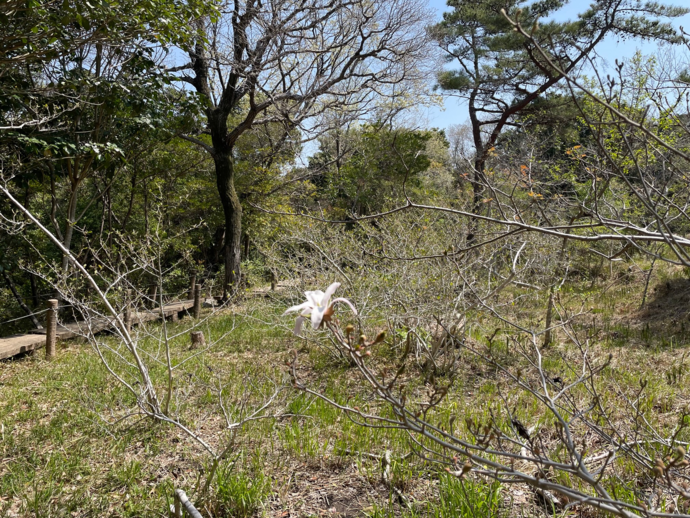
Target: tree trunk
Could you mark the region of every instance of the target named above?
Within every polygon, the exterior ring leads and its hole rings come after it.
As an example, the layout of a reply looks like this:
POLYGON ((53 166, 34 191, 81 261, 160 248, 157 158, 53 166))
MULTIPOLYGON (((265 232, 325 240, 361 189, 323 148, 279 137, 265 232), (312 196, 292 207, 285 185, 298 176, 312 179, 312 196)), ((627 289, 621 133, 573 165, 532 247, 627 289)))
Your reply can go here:
POLYGON ((249 236, 245 231, 244 235, 243 254, 244 259, 247 260, 249 257, 249 253, 250 241, 249 236))
POLYGON ((25 311, 32 321, 36 329, 42 329, 42 326, 34 314, 28 306, 24 302, 22 298, 12 280, 10 276, 3 270, 2 274, 8 287, 13 294, 20 307, 25 311))
MULTIPOLYGON (((473 214, 479 215, 482 207, 482 198, 484 171, 486 164, 485 158, 475 159, 474 167, 473 182, 472 186, 473 190, 473 199, 472 206, 473 214)), ((474 243, 478 229, 479 220, 475 217, 471 217, 467 236, 466 243, 468 246, 474 243)))
MULTIPOLYGON (((38 288, 36 280, 36 275, 32 273, 29 273, 30 284, 31 288, 32 303, 34 308, 38 307, 40 302, 39 297, 38 288)), ((33 268, 33 263, 32 266, 33 268)))
MULTIPOLYGON (((469 100, 469 112, 472 129, 473 141, 475 149, 473 180, 472 188, 473 192, 472 210, 474 214, 479 214, 481 202, 482 187, 482 183, 486 159, 485 147, 482 140, 481 127, 481 122, 478 117, 475 104, 479 89, 475 88, 471 93, 469 100)), ((466 246, 473 244, 478 230, 478 219, 475 217, 470 217, 468 232, 466 239, 466 246)), ((478 64, 475 62, 475 74, 480 73, 477 68, 478 64)))
MULTIPOLYGON (((77 203, 78 185, 72 184, 71 188, 66 225, 63 241, 63 244, 68 251, 71 251, 71 248, 74 231, 75 219, 76 221, 77 203)), ((69 259, 67 254, 63 254, 62 263, 62 273, 66 276, 70 267, 69 259)))
POLYGON ((555 284, 552 284, 550 288, 547 306, 547 310, 545 320, 545 331, 543 345, 544 348, 548 347, 553 341, 551 328, 553 315, 554 304, 555 284))
POLYGON ((227 300, 232 292, 238 289, 241 277, 240 267, 242 227, 241 228, 242 207, 234 186, 234 167, 231 150, 223 153, 217 151, 214 158, 216 173, 217 185, 224 213, 225 225, 224 258, 225 273, 223 284, 223 299, 227 300))
POLYGON ((214 233, 211 245, 206 255, 207 258, 208 268, 211 273, 217 273, 221 259, 220 254, 222 253, 225 233, 225 225, 218 227, 214 233))

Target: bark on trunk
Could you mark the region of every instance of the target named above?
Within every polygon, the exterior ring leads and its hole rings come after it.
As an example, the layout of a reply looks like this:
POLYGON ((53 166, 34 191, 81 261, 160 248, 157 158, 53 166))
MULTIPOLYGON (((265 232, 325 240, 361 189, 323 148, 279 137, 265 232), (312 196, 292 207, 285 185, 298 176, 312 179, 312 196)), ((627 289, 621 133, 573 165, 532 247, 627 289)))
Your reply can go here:
POLYGON ((246 232, 244 235, 243 256, 246 261, 248 258, 250 242, 249 236, 246 232))
POLYGON ((548 347, 553 341, 552 337, 552 333, 551 329, 554 305, 555 284, 550 287, 548 302, 547 305, 547 310, 545 320, 545 331, 543 345, 544 348, 548 347))
MULTIPOLYGON (((485 147, 483 143, 481 131, 481 122, 478 117, 475 104, 479 89, 474 89, 471 94, 469 101, 469 112, 472 129, 473 140, 475 151, 473 182, 473 202, 472 206, 474 214, 479 214, 481 202, 482 187, 481 182, 483 178, 486 157, 485 152, 485 147)), ((475 217, 470 217, 468 232, 465 243, 469 246, 474 242, 478 228, 478 219, 475 217)), ((475 73, 480 71, 476 68, 479 64, 475 63, 475 73)))
POLYGON ((32 301, 34 307, 39 307, 39 297, 38 288, 36 280, 36 276, 32 273, 29 274, 30 281, 32 301))
POLYGON ((217 152, 214 158, 216 173, 217 185, 224 213, 225 225, 224 260, 225 271, 223 287, 223 299, 226 300, 238 289, 241 278, 240 268, 242 227, 241 228, 242 207, 234 186, 234 166, 231 152, 221 153, 217 152))
MULTIPOLYGON (((484 171, 486 164, 484 158, 476 160, 475 159, 473 181, 473 213, 479 215, 482 208, 482 195, 483 187, 484 171)), ((479 221, 476 217, 471 217, 469 224, 469 228, 467 238, 467 245, 472 244, 476 237, 479 221)))
MULTIPOLYGON (((63 244, 67 250, 71 250, 71 246, 74 233, 74 227, 76 218, 78 185, 72 185, 69 202, 66 226, 64 234, 63 244)), ((62 273, 67 275, 70 265, 68 256, 63 253, 62 264, 62 273)))

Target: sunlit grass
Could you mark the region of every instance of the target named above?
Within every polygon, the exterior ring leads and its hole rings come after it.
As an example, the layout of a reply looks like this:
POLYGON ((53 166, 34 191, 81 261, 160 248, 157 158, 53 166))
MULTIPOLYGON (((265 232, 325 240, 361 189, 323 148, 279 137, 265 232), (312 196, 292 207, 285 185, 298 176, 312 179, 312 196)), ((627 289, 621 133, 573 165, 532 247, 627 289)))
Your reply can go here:
MULTIPOLYGON (((511 516, 512 502, 502 487, 480 479, 456 480, 437 467, 410 453, 407 433, 360 426, 328 403, 290 388, 285 363, 291 349, 299 349, 299 363, 311 386, 336 402, 382 413, 389 411, 370 398, 356 371, 331 356, 313 340, 307 342, 272 324, 280 310, 259 301, 242 313, 211 316, 200 325, 211 348, 190 360, 189 319, 167 324, 169 334, 182 333, 170 341, 172 362, 177 366, 170 409, 187 426, 204 434, 215 445, 227 440, 219 397, 228 415, 237 416, 272 393, 277 385, 286 387, 269 412, 279 417, 254 422, 238 432, 233 448, 213 479, 211 499, 198 504, 210 516, 280 516, 278 510, 300 492, 299 502, 307 502, 303 489, 311 484, 342 486, 344 477, 354 477, 376 493, 357 509, 358 514, 370 516, 511 516), (391 451, 391 486, 382 485, 381 456, 391 451), (315 474, 308 484, 298 482, 305 471, 315 474), (396 490, 407 496, 407 508, 401 504, 396 490)), ((118 421, 134 403, 133 396, 109 375, 89 345, 69 341, 53 363, 43 362, 40 355, 3 363, 0 372, 0 416, 2 461, 0 465, 0 515, 5 516, 161 516, 169 507, 174 488, 184 489, 194 501, 202 474, 209 469, 208 457, 194 441, 169 425, 133 417, 118 421)), ((640 415, 668 434, 676 424, 677 402, 688 395, 685 344, 689 337, 678 330, 671 339, 625 314, 639 304, 640 284, 619 282, 604 291, 587 290, 587 280, 562 291, 559 305, 572 308, 584 305, 588 313, 576 320, 576 330, 596 355, 613 354, 612 363, 596 383, 604 405, 614 405, 617 391, 634 392, 645 380, 648 387, 640 404, 640 415)), ((432 418, 445 427, 455 415, 454 432, 466 433, 466 421, 485 423, 507 402, 526 426, 550 426, 549 418, 533 398, 509 390, 505 377, 465 354, 452 390, 432 418)), ((505 324, 476 313, 467 337, 484 345, 492 334, 493 352, 511 370, 525 367, 511 340, 520 338, 505 324)), ((572 348, 560 334, 553 345, 544 350, 543 367, 555 376, 568 376, 567 362, 572 348)), ((515 310, 523 320, 538 323, 545 315, 546 299, 544 293, 522 298, 515 310)), ((395 362, 400 354, 399 337, 392 336, 375 353, 382 362, 395 362)), ((157 337, 162 324, 149 326, 150 338, 141 334, 140 347, 154 355, 161 346, 157 337)), ((408 384, 410 394, 426 390, 417 364, 411 362, 408 384)), ((151 374, 158 389, 165 391, 166 364, 151 362, 151 374)), ((623 479, 633 480, 635 469, 621 461, 617 466, 623 479)), ((613 477, 603 481, 625 498, 626 487, 613 477)), ((521 508, 549 514, 532 496, 521 508)), ((574 390, 574 398, 586 396, 574 390)), ((688 440, 686 431, 678 439, 688 440)))

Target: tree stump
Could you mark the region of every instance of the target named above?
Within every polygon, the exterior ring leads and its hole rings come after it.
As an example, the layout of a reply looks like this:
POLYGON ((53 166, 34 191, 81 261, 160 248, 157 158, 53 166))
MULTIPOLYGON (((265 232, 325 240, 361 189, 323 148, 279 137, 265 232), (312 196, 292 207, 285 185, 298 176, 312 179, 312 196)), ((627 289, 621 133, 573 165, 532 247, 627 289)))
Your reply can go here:
POLYGON ((205 346, 205 339, 204 335, 202 331, 194 331, 190 333, 191 340, 191 344, 190 349, 196 349, 205 346))

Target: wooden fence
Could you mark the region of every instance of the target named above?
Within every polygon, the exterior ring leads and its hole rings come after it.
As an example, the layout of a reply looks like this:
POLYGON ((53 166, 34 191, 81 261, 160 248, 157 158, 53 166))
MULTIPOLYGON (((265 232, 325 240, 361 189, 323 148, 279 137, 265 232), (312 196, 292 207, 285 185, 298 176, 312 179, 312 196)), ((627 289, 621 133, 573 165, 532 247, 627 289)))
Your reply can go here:
MULTIPOLYGON (((45 347, 47 360, 53 359, 56 353, 56 341, 82 336, 87 333, 97 333, 115 328, 117 324, 115 317, 107 317, 95 318, 87 322, 79 321, 71 323, 61 324, 57 322, 58 300, 50 299, 45 314, 45 328, 37 329, 27 334, 19 334, 0 338, 0 360, 45 347)), ((199 318, 201 310, 201 284, 194 284, 193 295, 190 299, 167 304, 158 308, 152 307, 145 309, 134 311, 128 306, 120 317, 129 331, 133 325, 164 318, 169 318, 176 321, 180 313, 190 310, 194 318, 199 318)))

